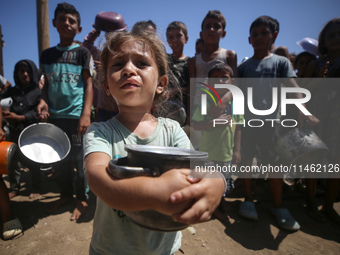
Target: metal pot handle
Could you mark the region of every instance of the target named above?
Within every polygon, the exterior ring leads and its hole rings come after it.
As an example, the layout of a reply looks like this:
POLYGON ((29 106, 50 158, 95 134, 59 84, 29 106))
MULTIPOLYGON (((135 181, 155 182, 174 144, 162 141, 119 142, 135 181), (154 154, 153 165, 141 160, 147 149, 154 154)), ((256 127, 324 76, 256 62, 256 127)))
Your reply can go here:
POLYGON ((114 177, 123 179, 126 178, 130 178, 140 176, 147 176, 152 177, 159 176, 159 171, 157 171, 157 169, 152 170, 149 168, 138 167, 126 166, 121 166, 116 164, 118 160, 110 160, 109 165, 107 169, 109 173, 110 174, 114 177))

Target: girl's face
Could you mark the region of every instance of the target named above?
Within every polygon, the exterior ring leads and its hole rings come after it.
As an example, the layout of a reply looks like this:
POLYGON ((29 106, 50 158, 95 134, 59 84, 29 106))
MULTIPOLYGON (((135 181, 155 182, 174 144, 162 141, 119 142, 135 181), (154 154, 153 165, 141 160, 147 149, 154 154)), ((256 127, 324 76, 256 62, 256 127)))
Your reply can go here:
POLYGON ((27 66, 20 66, 18 70, 18 77, 22 85, 26 85, 30 84, 32 75, 30 68, 27 66))
POLYGON ((158 68, 153 55, 149 49, 140 42, 131 40, 122 44, 115 55, 109 60, 107 68, 107 79, 104 85, 107 94, 111 94, 116 101, 118 106, 137 107, 141 110, 141 107, 146 107, 149 111, 153 104, 154 98, 156 93, 159 94, 163 92, 168 80, 166 75, 159 77, 158 68))
POLYGON ((328 51, 339 51, 340 49, 340 24, 334 24, 328 28, 326 33, 325 34, 325 44, 328 51))

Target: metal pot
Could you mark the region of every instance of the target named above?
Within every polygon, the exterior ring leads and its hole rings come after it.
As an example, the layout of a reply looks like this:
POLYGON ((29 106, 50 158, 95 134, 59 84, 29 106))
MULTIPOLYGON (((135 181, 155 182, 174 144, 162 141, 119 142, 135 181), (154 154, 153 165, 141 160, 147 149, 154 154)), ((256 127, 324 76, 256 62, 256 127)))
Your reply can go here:
MULTIPOLYGON (((127 157, 118 159, 114 159, 109 162, 108 170, 111 175, 117 178, 132 178, 138 176, 145 176, 156 177, 171 169, 178 168, 190 168, 190 165, 197 164, 203 165, 208 159, 208 153, 174 147, 148 146, 146 145, 125 145, 125 149, 128 153, 127 157)), ((178 231, 189 226, 186 224, 173 221, 171 216, 165 215, 153 210, 143 210, 145 211, 124 212, 133 222, 141 226, 152 230, 163 231, 178 231)))
POLYGON ((312 163, 317 163, 321 161, 325 157, 328 152, 328 148, 318 136, 310 129, 306 129, 294 128, 278 139, 275 146, 275 149, 284 164, 304 165, 312 163))
POLYGON ((69 154, 71 147, 70 141, 65 133, 61 129, 54 125, 49 123, 37 123, 29 126, 24 129, 21 133, 18 140, 18 146, 20 150, 27 160, 26 165, 28 166, 33 165, 35 166, 40 165, 40 170, 50 170, 51 165, 62 160, 69 154))

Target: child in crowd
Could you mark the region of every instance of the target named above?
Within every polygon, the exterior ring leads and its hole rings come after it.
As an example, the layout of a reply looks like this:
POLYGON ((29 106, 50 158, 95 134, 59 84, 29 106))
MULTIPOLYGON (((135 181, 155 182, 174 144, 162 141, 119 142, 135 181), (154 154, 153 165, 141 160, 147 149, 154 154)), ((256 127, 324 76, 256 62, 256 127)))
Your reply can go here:
MULTIPOLYGON (((207 13, 202 22, 201 27, 200 38, 202 38, 204 42, 204 47, 202 52, 190 59, 188 65, 190 78, 202 78, 203 84, 208 77, 209 70, 216 64, 220 62, 228 64, 232 69, 235 77, 237 77, 237 56, 235 52, 231 50, 227 50, 219 46, 220 40, 224 38, 226 34, 225 27, 226 29, 226 22, 225 18, 221 12, 217 10, 212 10, 207 13)), ((196 83, 190 85, 190 107, 194 111, 200 101, 202 84, 194 82, 196 83)), ((222 104, 215 107, 211 107, 210 113, 214 115, 218 115, 223 113, 228 103, 231 99, 231 94, 229 91, 221 98, 222 104)), ((194 147, 197 148, 197 137, 200 136, 200 132, 190 129, 190 137, 194 147)))
MULTIPOLYGON (((227 120, 228 124, 219 125, 214 127, 213 122, 214 117, 210 115, 201 115, 201 107, 197 107, 191 121, 194 129, 198 130, 202 130, 202 136, 199 143, 199 148, 201 151, 205 151, 209 153, 209 158, 213 163, 215 165, 229 167, 233 164, 239 164, 241 160, 241 132, 240 125, 230 125, 230 120, 233 123, 240 123, 244 120, 242 115, 232 115, 232 102, 229 102, 223 114, 222 114, 214 119, 227 120)), ((214 84, 232 84, 233 72, 230 66, 224 63, 218 63, 209 71, 208 76, 210 78, 209 83, 213 88, 214 84)), ((219 208, 215 211, 214 215, 223 221, 228 221, 228 217, 224 198, 222 198, 219 208)), ((232 178, 231 174, 226 171, 223 173, 227 181, 227 193, 231 192, 234 187, 234 181, 232 178)), ((220 97, 227 93, 229 89, 221 88, 215 88, 220 97)), ((207 107, 211 106, 212 101, 207 107)))
MULTIPOLYGON (((1 217, 3 224, 3 237, 6 241, 7 240, 16 236, 22 233, 23 228, 19 220, 13 216, 13 212, 11 211, 10 202, 8 195, 8 191, 5 183, 3 179, 2 174, 0 174, 0 207, 1 217)), ((5 140, 5 134, 2 128, 2 115, 0 115, 0 142, 4 140, 5 140)), ((0 112, 1 110, 1 104, 0 106, 0 112)))
POLYGON ((233 70, 235 77, 237 73, 237 56, 235 52, 231 50, 227 50, 219 46, 220 40, 224 38, 226 34, 225 27, 226 29, 226 21, 222 13, 217 10, 213 11, 209 11, 205 17, 202 22, 200 36, 204 42, 204 47, 202 52, 196 56, 190 59, 189 64, 189 74, 191 78, 207 78, 209 70, 218 62, 223 62, 229 65, 233 70))
POLYGON ((305 76, 305 72, 308 65, 311 61, 315 61, 316 60, 316 56, 306 51, 300 53, 296 56, 295 63, 295 67, 297 71, 296 75, 300 78, 304 78, 305 76))
POLYGON ((41 119, 45 120, 49 117, 50 122, 63 130, 68 136, 71 142, 71 150, 68 156, 62 161, 54 165, 54 172, 56 180, 61 190, 61 197, 50 210, 50 212, 55 210, 65 203, 73 200, 73 181, 75 178, 76 188, 76 206, 71 216, 71 220, 78 220, 82 213, 86 210, 87 206, 86 185, 83 167, 83 141, 82 137, 90 125, 91 110, 93 94, 92 81, 92 71, 93 65, 91 53, 85 48, 74 42, 74 37, 83 30, 80 24, 80 16, 75 7, 67 3, 58 4, 54 14, 53 25, 58 31, 60 39, 60 43, 55 47, 50 48, 42 52, 40 61, 42 70, 45 75, 45 84, 43 88, 41 101, 37 108, 37 112, 41 119))
POLYGON ((94 29, 87 35, 82 45, 90 51, 94 60, 95 66, 95 73, 93 81, 94 85, 94 95, 93 104, 96 108, 96 121, 105 121, 111 118, 117 114, 118 110, 117 106, 115 102, 112 97, 106 95, 105 91, 101 83, 100 68, 100 50, 93 45, 95 41, 103 30, 106 34, 108 33, 120 31, 125 30, 127 26, 121 14, 114 12, 102 12, 97 14, 93 25, 94 29), (107 21, 104 24, 103 20, 107 21))
MULTIPOLYGON (((178 90, 174 89, 172 85, 172 81, 171 78, 169 82, 170 94, 170 100, 178 106, 176 108, 184 107, 187 116, 188 116, 188 112, 186 112, 188 108, 189 75, 188 66, 189 57, 185 55, 183 51, 184 47, 188 40, 188 34, 186 25, 182 22, 178 21, 174 21, 168 25, 166 32, 167 41, 169 45, 173 52, 172 54, 168 54, 169 66, 172 73, 175 79, 178 79, 175 82, 179 83, 181 89, 181 93, 178 92, 178 90)), ((181 124, 183 126, 186 120, 186 116, 185 115, 184 120, 181 124)))
MULTIPOLYGON (((320 119, 320 124, 315 129, 316 133, 328 147, 329 153, 327 156, 327 163, 336 165, 340 163, 340 150, 339 146, 340 142, 340 126, 339 122, 340 116, 340 95, 338 85, 339 84, 324 86, 322 81, 318 86, 310 86, 312 97, 310 104, 311 111, 320 119)), ((318 48, 320 56, 317 60, 311 61, 307 68, 305 77, 330 78, 340 78, 340 45, 339 41, 340 35, 340 18, 335 18, 327 22, 319 35, 319 41, 318 48)), ((328 180, 325 198, 322 207, 321 212, 340 225, 340 217, 333 207, 333 205, 340 190, 340 179, 329 178, 328 180)), ((319 221, 323 220, 319 212, 315 201, 316 179, 307 179, 307 212, 314 219, 319 221)), ((335 83, 339 79, 333 79, 335 83)))
POLYGON ((157 27, 155 23, 151 20, 147 20, 149 21, 142 21, 136 22, 133 26, 131 31, 134 33, 139 33, 143 32, 150 33, 157 33, 157 27))
MULTIPOLYGON (((267 78, 268 84, 264 84, 265 79, 261 79, 261 82, 256 83, 256 79, 243 79, 240 85, 246 98, 248 98, 247 87, 253 87, 254 91, 254 105, 256 109, 269 109, 271 105, 271 91, 273 87, 281 87, 281 82, 271 82, 273 78, 292 78, 296 77, 295 73, 288 58, 271 53, 270 49, 276 38, 278 33, 276 22, 271 17, 265 16, 261 16, 251 24, 249 42, 252 46, 254 50, 254 55, 249 59, 242 63, 238 68, 239 77, 244 78, 267 78)), ((242 150, 242 163, 251 167, 254 156, 257 156, 263 165, 275 165, 277 155, 274 150, 277 137, 277 125, 272 126, 272 123, 264 122, 264 125, 256 128, 249 126, 242 127, 242 140, 241 144, 242 150)), ((291 215, 287 209, 282 208, 282 192, 283 180, 269 176, 269 183, 271 188, 273 199, 273 206, 271 210, 281 228, 288 230, 298 230, 300 226, 291 215)), ((257 220, 258 216, 253 199, 251 186, 252 182, 251 178, 243 179, 245 194, 245 200, 240 207, 239 214, 247 219, 257 220)), ((246 108, 244 117, 246 121, 253 118, 260 119, 278 119, 278 109, 269 115, 262 116, 254 115, 246 108)), ((302 125, 307 119, 309 125, 316 125, 319 121, 313 116, 306 116, 299 110, 299 123, 302 125)), ((294 79, 287 79, 286 86, 294 87, 298 86, 294 79)), ((295 97, 302 98, 301 94, 295 94, 295 97)))
MULTIPOLYGON (((1 97, 4 98, 12 98, 12 104, 9 110, 2 111, 3 117, 8 124, 9 134, 8 140, 17 144, 18 143, 18 139, 23 129, 32 124, 38 122, 38 118, 36 112, 36 110, 41 98, 41 91, 38 84, 39 82, 39 77, 38 70, 34 62, 27 60, 22 60, 17 62, 14 69, 14 79, 16 86, 8 88, 1 97)), ((13 197, 19 193, 20 185, 21 168, 25 165, 25 158, 19 149, 17 150, 15 155, 10 163, 9 179, 10 183, 9 199, 13 197)), ((30 171, 32 175, 32 191, 29 198, 35 198, 40 195, 41 179, 39 166, 34 167, 31 164, 30 171)))
MULTIPOLYGON (((223 62, 229 65, 232 69, 235 77, 237 77, 237 56, 235 52, 231 50, 227 50, 219 46, 220 40, 224 38, 226 34, 225 27, 226 29, 226 22, 225 18, 221 12, 217 10, 212 10, 214 11, 209 11, 203 20, 201 26, 202 31, 200 32, 200 36, 204 42, 204 47, 202 52, 189 60, 188 66, 189 70, 189 78, 207 78, 209 70, 218 62, 223 62)), ((191 96, 194 96, 193 100, 192 105, 197 105, 199 98, 200 93, 199 87, 196 83, 195 86, 194 91, 191 91, 191 96)), ((223 106, 219 109, 221 114, 223 112, 227 103, 231 100, 230 93, 228 93, 222 97, 223 106)))
POLYGON ((102 52, 101 58, 104 75, 104 85, 106 92, 114 97, 118 105, 119 113, 107 122, 93 123, 85 135, 85 171, 90 188, 97 196, 97 206, 94 220, 92 240, 90 246, 90 254, 107 254, 111 253, 122 254, 172 254, 179 249, 181 241, 181 232, 163 232, 151 231, 135 224, 125 216, 122 211, 127 210, 134 211, 152 209, 170 215, 177 221, 191 224, 208 220, 219 203, 224 191, 225 186, 223 178, 203 178, 193 184, 189 177, 190 173, 189 169, 182 169, 170 170, 158 177, 137 177, 125 179, 119 179, 111 177, 106 170, 111 159, 123 157, 128 155, 124 148, 124 144, 136 144, 178 147, 190 149, 190 141, 178 123, 172 120, 164 118, 155 118, 151 113, 152 108, 162 107, 162 102, 167 101, 168 93, 166 87, 168 80, 167 74, 168 70, 167 58, 164 45, 155 34, 134 34, 130 32, 121 32, 113 34, 107 41, 102 52))

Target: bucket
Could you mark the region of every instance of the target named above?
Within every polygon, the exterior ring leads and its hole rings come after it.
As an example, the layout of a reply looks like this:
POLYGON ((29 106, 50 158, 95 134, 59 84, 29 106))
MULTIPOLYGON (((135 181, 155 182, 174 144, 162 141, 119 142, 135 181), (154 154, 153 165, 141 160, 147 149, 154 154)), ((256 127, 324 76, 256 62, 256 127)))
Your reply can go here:
POLYGON ((9 170, 9 166, 13 156, 14 155, 16 150, 17 150, 17 146, 15 143, 7 141, 3 141, 1 142, 0 143, 0 174, 7 174, 9 170))
POLYGON ((294 128, 278 139, 275 146, 275 149, 284 164, 303 165, 314 163, 319 163, 326 156, 328 152, 328 148, 318 136, 310 129, 306 129, 294 128))
POLYGON ((27 167, 33 164, 36 166, 38 164, 41 170, 49 170, 51 165, 62 160, 69 154, 71 147, 70 142, 66 134, 61 129, 54 125, 49 123, 37 123, 29 126, 24 129, 21 133, 18 140, 18 145, 20 150, 25 157, 28 161, 27 167))

